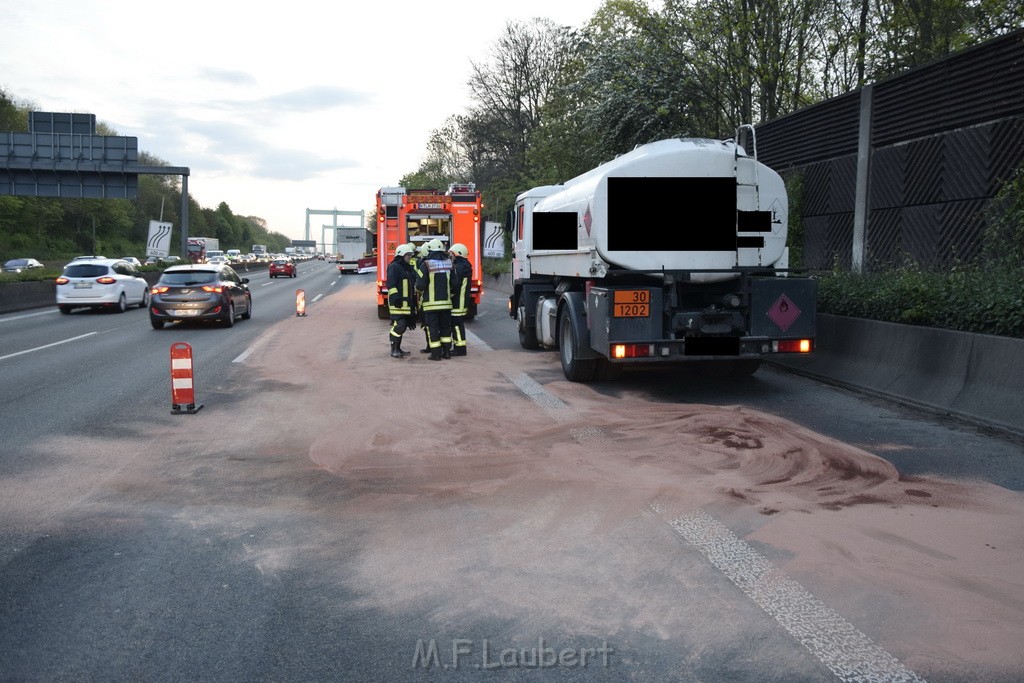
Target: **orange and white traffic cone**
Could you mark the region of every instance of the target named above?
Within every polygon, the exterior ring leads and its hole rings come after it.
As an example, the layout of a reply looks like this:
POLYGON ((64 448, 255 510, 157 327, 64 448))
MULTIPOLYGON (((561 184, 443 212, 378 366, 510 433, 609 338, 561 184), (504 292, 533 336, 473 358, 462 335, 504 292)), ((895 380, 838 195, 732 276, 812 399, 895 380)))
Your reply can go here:
POLYGON ((204 406, 200 404, 196 405, 193 376, 192 347, 187 343, 179 342, 171 345, 170 349, 171 371, 172 404, 171 414, 194 414, 204 406))

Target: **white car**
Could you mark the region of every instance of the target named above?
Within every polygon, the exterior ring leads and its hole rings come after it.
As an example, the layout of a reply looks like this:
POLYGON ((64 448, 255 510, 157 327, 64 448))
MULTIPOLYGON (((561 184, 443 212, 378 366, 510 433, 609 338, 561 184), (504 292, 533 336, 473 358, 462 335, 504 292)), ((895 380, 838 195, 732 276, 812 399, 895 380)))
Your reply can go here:
POLYGON ((120 259, 125 261, 137 267, 142 265, 141 261, 137 258, 132 256, 127 256, 120 259))
POLYGON ((122 259, 93 259, 68 263, 61 276, 56 279, 56 302, 61 313, 68 314, 75 308, 112 308, 118 312, 123 312, 131 305, 148 308, 150 300, 149 285, 132 264, 122 259))
POLYGON ((229 264, 229 261, 227 257, 222 255, 216 255, 208 258, 207 263, 211 265, 222 265, 229 264))

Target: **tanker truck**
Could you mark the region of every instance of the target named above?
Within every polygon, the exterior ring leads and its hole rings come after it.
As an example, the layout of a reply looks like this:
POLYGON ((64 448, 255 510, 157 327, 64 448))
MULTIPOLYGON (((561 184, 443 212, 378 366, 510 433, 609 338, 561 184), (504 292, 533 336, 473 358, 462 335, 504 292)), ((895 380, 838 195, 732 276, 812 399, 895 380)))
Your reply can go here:
MULTIPOLYGON (((716 375, 752 375, 765 359, 776 354, 811 353, 815 339, 816 280, 789 272, 786 246, 788 199, 781 177, 753 156, 744 149, 745 140, 668 139, 641 146, 560 185, 536 187, 518 195, 510 223, 514 231, 513 292, 509 299, 509 315, 517 321, 521 347, 558 349, 565 378, 579 382, 616 378, 626 367, 648 364, 690 364, 716 375)), ((753 126, 742 126, 741 131, 753 140, 753 126)))

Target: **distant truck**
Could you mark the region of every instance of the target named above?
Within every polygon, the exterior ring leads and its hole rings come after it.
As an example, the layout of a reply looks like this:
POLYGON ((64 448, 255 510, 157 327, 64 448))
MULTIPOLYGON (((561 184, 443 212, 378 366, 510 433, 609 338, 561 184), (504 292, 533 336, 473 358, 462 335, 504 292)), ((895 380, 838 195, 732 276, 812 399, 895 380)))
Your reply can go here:
POLYGON ((733 140, 673 139, 647 144, 560 185, 536 187, 518 195, 512 218, 515 240, 510 316, 516 320, 522 347, 558 349, 564 374, 571 381, 613 379, 627 366, 657 363, 689 363, 720 375, 752 375, 767 356, 814 351, 816 280, 789 272, 787 241, 788 198, 781 177, 733 140))
POLYGON ((365 259, 367 231, 362 227, 352 227, 340 226, 335 229, 335 243, 337 251, 336 259, 338 270, 343 273, 348 272, 356 273, 360 272, 360 261, 365 259))
POLYGON ((195 263, 207 263, 209 252, 219 250, 219 241, 217 238, 205 237, 190 237, 187 241, 187 256, 190 262, 195 263))
POLYGON ((259 259, 264 259, 268 256, 267 245, 259 244, 253 244, 252 247, 252 253, 259 259))

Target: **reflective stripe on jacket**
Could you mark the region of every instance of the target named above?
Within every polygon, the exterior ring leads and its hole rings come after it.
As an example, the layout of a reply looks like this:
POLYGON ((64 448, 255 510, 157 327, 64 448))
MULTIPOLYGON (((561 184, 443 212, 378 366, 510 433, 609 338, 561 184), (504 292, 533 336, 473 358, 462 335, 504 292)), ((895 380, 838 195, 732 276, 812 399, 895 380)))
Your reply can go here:
POLYGON ((466 316, 468 312, 470 283, 472 278, 472 264, 464 257, 458 256, 453 260, 452 279, 452 316, 466 316))
POLYGON ((452 264, 443 252, 430 252, 421 265, 421 272, 415 287, 422 292, 421 303, 423 311, 440 310, 447 310, 452 308, 450 284, 452 264))
POLYGON ((390 315, 408 315, 412 313, 413 297, 414 271, 405 261, 403 257, 396 257, 389 265, 387 271, 388 305, 390 315))

